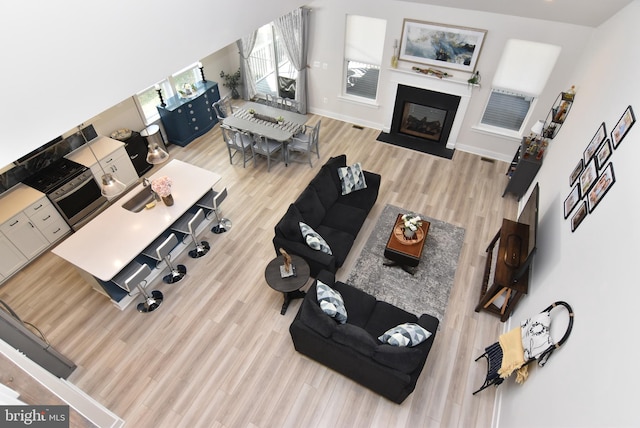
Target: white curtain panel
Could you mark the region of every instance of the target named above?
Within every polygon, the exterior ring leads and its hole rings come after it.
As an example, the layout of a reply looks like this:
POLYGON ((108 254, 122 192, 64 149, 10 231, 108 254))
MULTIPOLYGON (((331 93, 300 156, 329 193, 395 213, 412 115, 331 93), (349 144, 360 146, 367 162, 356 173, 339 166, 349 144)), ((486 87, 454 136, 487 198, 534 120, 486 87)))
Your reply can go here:
POLYGON ((257 91, 254 75, 248 60, 255 46, 257 35, 257 30, 239 40, 236 43, 239 49, 240 57, 240 64, 242 83, 242 91, 241 95, 244 100, 251 100, 256 95, 257 91))

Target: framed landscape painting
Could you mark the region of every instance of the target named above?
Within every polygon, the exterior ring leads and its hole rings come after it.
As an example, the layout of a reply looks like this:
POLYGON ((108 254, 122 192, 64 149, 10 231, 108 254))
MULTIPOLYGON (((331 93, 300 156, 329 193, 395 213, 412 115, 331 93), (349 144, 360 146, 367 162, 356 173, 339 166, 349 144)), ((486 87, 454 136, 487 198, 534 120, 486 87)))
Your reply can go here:
POLYGON ((399 55, 399 59, 407 61, 468 72, 474 72, 487 30, 469 28, 405 19, 403 25, 402 37, 399 55))

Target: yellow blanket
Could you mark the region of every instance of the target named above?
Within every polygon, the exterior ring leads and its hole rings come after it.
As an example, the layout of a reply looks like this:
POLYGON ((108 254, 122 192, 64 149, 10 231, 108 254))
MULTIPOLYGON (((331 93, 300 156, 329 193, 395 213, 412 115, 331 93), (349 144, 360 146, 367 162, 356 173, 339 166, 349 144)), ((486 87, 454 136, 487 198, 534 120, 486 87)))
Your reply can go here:
POLYGON ((527 365, 525 367, 524 353, 524 349, 522 344, 521 327, 518 326, 510 331, 499 336, 499 343, 503 352, 503 357, 501 367, 497 373, 503 378, 509 377, 513 372, 517 370, 516 383, 522 383, 527 379, 528 375, 527 365))

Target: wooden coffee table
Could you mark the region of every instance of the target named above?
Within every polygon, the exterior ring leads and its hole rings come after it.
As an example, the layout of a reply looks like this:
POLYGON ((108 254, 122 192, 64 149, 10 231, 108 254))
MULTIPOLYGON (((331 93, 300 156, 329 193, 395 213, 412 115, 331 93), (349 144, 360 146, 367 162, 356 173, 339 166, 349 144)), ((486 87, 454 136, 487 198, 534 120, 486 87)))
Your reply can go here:
POLYGON ((389 260, 383 263, 387 266, 398 266, 407 272, 413 275, 417 266, 421 258, 423 249, 427 238, 430 222, 423 219, 422 224, 416 233, 415 237, 411 239, 404 236, 402 230, 402 214, 398 214, 396 221, 392 229, 384 251, 384 257, 389 260))
POLYGON ((295 255, 291 255, 292 264, 295 268, 295 276, 282 277, 280 271, 280 266, 284 264, 284 259, 282 255, 270 261, 265 270, 265 279, 268 285, 275 290, 283 293, 284 299, 281 311, 282 316, 286 313, 288 307, 291 300, 298 298, 304 298, 305 294, 301 289, 307 282, 310 277, 310 269, 308 264, 302 257, 295 255))

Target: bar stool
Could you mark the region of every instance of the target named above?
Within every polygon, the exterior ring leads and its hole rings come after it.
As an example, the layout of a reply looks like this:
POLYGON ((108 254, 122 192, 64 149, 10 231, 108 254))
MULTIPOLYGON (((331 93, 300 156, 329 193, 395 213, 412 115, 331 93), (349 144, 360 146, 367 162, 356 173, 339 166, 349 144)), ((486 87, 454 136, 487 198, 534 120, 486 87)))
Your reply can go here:
POLYGON ((213 213, 216 216, 217 224, 212 227, 211 232, 218 234, 228 231, 232 226, 232 221, 221 216, 220 205, 228 195, 227 188, 225 187, 219 192, 217 192, 212 189, 203 196, 200 200, 196 202, 196 205, 210 210, 207 214, 206 218, 209 219, 213 213))
POLYGON ((204 209, 200 208, 194 215, 188 212, 179 218, 171 227, 171 229, 184 234, 183 242, 185 237, 190 236, 195 244, 195 248, 189 251, 189 256, 193 258, 198 258, 204 256, 210 249, 210 244, 206 241, 199 242, 196 233, 197 228, 205 219, 204 209))
POLYGON ((161 244, 156 247, 157 260, 165 261, 170 270, 169 274, 168 274, 163 277, 163 282, 170 284, 178 282, 186 275, 187 269, 183 264, 179 264, 175 268, 171 262, 171 251, 178 244, 178 240, 175 234, 171 233, 161 244))
POLYGON ((137 310, 142 313, 146 313, 154 311, 160 306, 163 301, 163 294, 158 290, 153 290, 150 295, 146 290, 145 287, 147 283, 146 279, 152 271, 147 264, 143 264, 138 268, 136 272, 124 281, 129 291, 134 284, 137 287, 144 299, 145 300, 137 305, 137 310))

